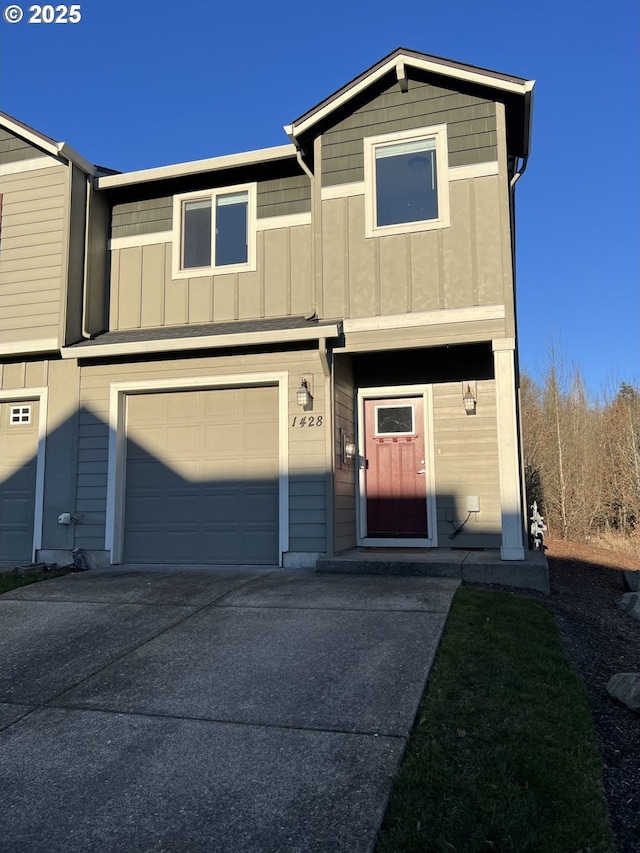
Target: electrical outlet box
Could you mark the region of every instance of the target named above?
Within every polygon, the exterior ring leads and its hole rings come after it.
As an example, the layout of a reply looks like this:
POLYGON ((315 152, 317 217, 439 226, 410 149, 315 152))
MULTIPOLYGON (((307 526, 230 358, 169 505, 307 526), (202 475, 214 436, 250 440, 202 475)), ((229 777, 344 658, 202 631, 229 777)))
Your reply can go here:
POLYGON ((480 512, 480 503, 479 496, 476 495, 466 496, 467 512, 480 512))

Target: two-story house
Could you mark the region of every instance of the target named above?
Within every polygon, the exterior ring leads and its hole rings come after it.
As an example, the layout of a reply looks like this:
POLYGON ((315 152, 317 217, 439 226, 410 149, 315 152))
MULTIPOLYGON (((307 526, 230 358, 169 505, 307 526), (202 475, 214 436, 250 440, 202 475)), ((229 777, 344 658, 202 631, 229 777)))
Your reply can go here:
POLYGON ((519 429, 514 270, 514 188, 529 155, 533 81, 399 48, 287 126, 287 145, 123 174, 93 166, 70 149, 4 115, 0 117, 0 190, 3 202, 0 241, 0 559, 65 559, 78 547, 100 563, 257 564, 312 567, 318 558, 356 548, 499 548, 503 560, 523 560, 527 548, 519 429))

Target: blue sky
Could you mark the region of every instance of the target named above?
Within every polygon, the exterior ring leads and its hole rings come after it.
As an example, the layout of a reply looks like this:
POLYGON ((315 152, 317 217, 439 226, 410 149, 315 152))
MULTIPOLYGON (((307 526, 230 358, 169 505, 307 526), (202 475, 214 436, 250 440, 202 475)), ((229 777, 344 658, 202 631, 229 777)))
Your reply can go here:
POLYGON ((639 155, 640 6, 637 1, 541 0, 524 6, 500 1, 396 4, 374 0, 326 0, 318 4, 245 0, 241 3, 93 0, 79 3, 82 17, 78 24, 28 24, 29 5, 19 0, 26 17, 13 26, 0 19, 0 108, 48 135, 67 142, 91 162, 127 171, 287 143, 282 127, 399 45, 536 80, 532 157, 517 188, 519 333, 522 365, 534 378, 545 365, 550 337, 558 340, 569 362, 580 368, 592 393, 640 378, 639 155))

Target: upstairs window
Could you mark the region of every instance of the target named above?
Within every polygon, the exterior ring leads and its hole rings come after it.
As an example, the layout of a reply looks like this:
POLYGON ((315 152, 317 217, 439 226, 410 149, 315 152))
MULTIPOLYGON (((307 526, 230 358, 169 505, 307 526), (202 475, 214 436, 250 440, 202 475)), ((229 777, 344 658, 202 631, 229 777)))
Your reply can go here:
POLYGON ((174 252, 173 277, 178 278, 234 272, 255 269, 255 190, 253 185, 245 185, 177 196, 174 199, 174 252))
POLYGON ((449 226, 448 161, 446 126, 442 125, 421 131, 410 131, 364 139, 366 200, 366 228, 368 237, 445 227, 449 226))

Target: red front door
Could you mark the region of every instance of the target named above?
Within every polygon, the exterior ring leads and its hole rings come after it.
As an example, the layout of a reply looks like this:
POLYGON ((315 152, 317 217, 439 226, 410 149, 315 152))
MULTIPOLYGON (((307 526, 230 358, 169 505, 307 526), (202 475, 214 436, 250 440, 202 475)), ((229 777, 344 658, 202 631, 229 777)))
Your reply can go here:
POLYGON ((367 518, 367 538, 427 538, 425 445, 423 423, 423 401, 421 397, 397 399, 365 399, 365 475, 367 518))

